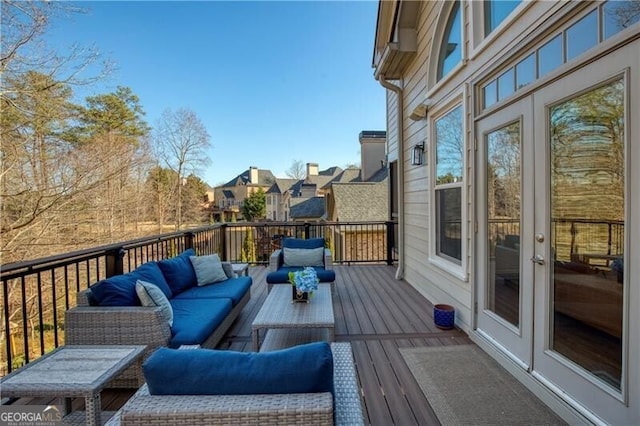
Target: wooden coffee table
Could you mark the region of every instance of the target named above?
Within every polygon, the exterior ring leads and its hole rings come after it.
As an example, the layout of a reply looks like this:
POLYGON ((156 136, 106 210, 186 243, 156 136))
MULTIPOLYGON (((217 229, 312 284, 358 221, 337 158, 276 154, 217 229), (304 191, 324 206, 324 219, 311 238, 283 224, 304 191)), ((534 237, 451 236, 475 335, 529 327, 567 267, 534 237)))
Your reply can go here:
POLYGON ((322 340, 333 342, 335 338, 335 322, 330 284, 320 284, 309 303, 292 303, 291 284, 278 284, 273 286, 260 310, 252 323, 252 331, 253 349, 263 351, 279 349, 305 343, 322 340), (260 330, 268 330, 261 348, 260 343, 260 330))
POLYGON ((101 425, 101 404, 100 393, 106 384, 135 362, 142 363, 142 357, 145 346, 79 346, 60 347, 2 378, 0 382, 3 397, 36 397, 65 398, 65 414, 71 414, 71 398, 84 396, 86 411, 85 425, 101 425))

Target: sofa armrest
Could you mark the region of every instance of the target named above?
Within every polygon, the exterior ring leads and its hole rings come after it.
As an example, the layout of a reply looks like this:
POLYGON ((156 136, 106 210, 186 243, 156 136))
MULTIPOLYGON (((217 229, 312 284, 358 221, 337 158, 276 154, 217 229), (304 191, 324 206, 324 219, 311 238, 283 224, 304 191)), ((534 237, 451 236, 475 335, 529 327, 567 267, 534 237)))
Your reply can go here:
POLYGON ((324 251, 324 266, 326 270, 333 269, 333 265, 331 249, 325 248, 324 251))
POLYGON ((159 347, 168 345, 171 335, 170 326, 162 316, 160 307, 115 307, 81 306, 65 311, 65 343, 79 345, 147 345, 147 352, 159 347))
POLYGON ((282 250, 280 249, 276 249, 271 255, 269 261, 269 268, 271 272, 274 272, 278 270, 282 265, 282 250))

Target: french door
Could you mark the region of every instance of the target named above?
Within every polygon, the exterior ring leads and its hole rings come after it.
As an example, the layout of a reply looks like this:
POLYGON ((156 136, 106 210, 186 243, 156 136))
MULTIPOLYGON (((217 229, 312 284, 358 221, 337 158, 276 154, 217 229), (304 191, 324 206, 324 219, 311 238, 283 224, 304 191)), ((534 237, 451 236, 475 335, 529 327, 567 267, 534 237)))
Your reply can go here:
POLYGON ((628 275, 635 266, 630 264, 629 249, 639 249, 630 238, 632 207, 638 203, 632 197, 634 186, 629 164, 637 148, 639 124, 630 111, 639 111, 640 43, 637 41, 567 76, 539 89, 476 123, 477 150, 477 215, 479 224, 477 242, 477 330, 539 380, 571 403, 576 403, 592 415, 610 424, 629 424, 639 420, 638 394, 640 376, 628 373, 636 367, 640 349, 629 344, 629 338, 637 339, 637 314, 630 311, 630 299, 637 302, 638 293, 628 275))
POLYGON ((530 236, 533 231, 533 161, 524 161, 533 157, 532 98, 525 98, 477 123, 478 157, 482 165, 478 167, 479 205, 484 207, 478 211, 479 223, 484 224, 480 228, 477 251, 478 259, 486 260, 479 283, 478 296, 478 330, 494 340, 525 369, 530 369, 532 351, 533 265, 522 260, 533 256, 533 245, 530 236))

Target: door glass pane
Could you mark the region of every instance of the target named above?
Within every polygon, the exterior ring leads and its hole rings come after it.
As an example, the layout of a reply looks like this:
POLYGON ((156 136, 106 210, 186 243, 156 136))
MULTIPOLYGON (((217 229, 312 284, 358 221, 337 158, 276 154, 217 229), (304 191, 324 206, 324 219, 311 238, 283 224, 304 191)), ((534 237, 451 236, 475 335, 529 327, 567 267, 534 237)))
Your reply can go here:
POLYGON ((489 271, 488 285, 486 299, 488 304, 485 308, 491 310, 515 326, 519 326, 520 298, 520 251, 521 155, 521 146, 520 123, 516 122, 490 133, 486 136, 487 162, 487 200, 489 271))
POLYGON ((573 361, 616 389, 620 389, 622 358, 622 329, 625 225, 624 202, 624 82, 618 80, 550 108, 551 178, 551 251, 553 255, 552 284, 553 294, 552 349, 573 361))
POLYGON ((526 58, 519 62, 516 66, 516 89, 519 89, 534 81, 536 78, 535 54, 531 54, 526 58))

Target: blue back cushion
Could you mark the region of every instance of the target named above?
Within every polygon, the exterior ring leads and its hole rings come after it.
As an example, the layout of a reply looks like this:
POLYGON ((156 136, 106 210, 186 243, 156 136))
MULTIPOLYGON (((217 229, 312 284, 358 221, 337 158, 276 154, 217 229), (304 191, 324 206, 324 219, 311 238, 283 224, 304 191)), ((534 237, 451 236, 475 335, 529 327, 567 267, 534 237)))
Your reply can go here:
POLYGON ((329 344, 325 342, 316 342, 276 351, 260 353, 210 350, 206 349, 188 350, 174 350, 166 348, 158 348, 143 364, 145 380, 152 395, 217 395, 272 394, 333 392, 333 358, 329 344))
POLYGON ((140 302, 136 292, 135 287, 137 280, 145 281, 156 285, 168 298, 172 298, 172 292, 158 266, 155 262, 147 262, 134 270, 126 274, 114 276, 101 281, 95 284, 91 287, 91 294, 99 306, 139 306, 140 302))
POLYGON ((137 279, 130 274, 117 275, 98 282, 90 287, 92 295, 99 306, 138 306, 141 304, 136 292, 135 287, 137 279))
POLYGON ((197 281, 195 271, 190 260, 190 256, 195 256, 195 251, 192 249, 188 249, 179 255, 169 259, 165 259, 158 262, 158 265, 164 276, 169 287, 174 295, 176 295, 187 289, 196 285, 197 281))
POLYGON ((305 239, 289 238, 285 238, 282 243, 282 247, 293 248, 313 249, 314 248, 324 247, 325 243, 324 238, 305 239))
POLYGON ((142 265, 141 265, 131 273, 137 277, 137 279, 151 283, 157 286, 165 295, 170 300, 172 296, 172 292, 164 276, 156 262, 148 262, 142 265))

